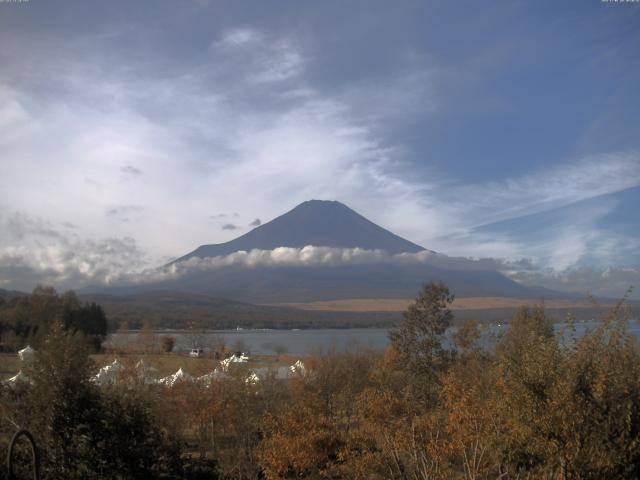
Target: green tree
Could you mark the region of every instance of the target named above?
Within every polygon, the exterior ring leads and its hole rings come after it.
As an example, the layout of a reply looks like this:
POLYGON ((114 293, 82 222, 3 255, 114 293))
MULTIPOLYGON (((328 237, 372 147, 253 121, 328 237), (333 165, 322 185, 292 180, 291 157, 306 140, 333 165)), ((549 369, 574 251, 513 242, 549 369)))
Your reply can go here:
POLYGON ((82 304, 72 290, 60 295, 51 287, 38 286, 33 290, 32 294, 11 300, 4 308, 0 308, 0 322, 6 332, 12 332, 14 340, 10 346, 14 349, 18 349, 29 343, 37 347, 44 339, 55 321, 61 320, 65 329, 73 333, 80 332, 84 334, 91 344, 94 351, 99 350, 107 332, 107 323, 106 316, 102 308, 94 303, 82 304))
POLYGON ((89 478, 158 478, 179 472, 179 451, 177 445, 161 433, 161 429, 145 404, 133 395, 127 395, 122 392, 102 392, 90 380, 94 367, 88 356, 88 344, 81 334, 72 334, 65 330, 62 322, 54 322, 26 372, 33 382, 20 406, 22 424, 32 431, 43 452, 43 470, 46 478, 84 479, 89 478))
POLYGON ((62 317, 65 328, 73 333, 78 332, 82 332, 88 339, 94 351, 99 351, 107 333, 107 321, 106 316, 101 306, 93 302, 85 305, 80 304, 74 292, 69 291, 65 293, 61 299, 63 306, 62 313, 62 317))
POLYGON ((397 353, 397 360, 402 370, 407 373, 407 383, 415 399, 426 405, 431 405, 436 401, 439 384, 439 374, 446 365, 449 354, 442 346, 442 336, 453 321, 453 315, 449 307, 454 300, 454 296, 444 284, 431 282, 425 285, 414 302, 407 309, 403 314, 403 321, 399 327, 389 333, 390 343, 397 353))
POLYGON ((153 415, 150 406, 134 392, 111 391, 101 394, 99 421, 91 430, 91 449, 94 453, 93 460, 93 470, 99 473, 99 478, 117 478, 121 479, 138 478, 164 478, 177 474, 181 471, 180 444, 164 432, 162 426, 153 415))
POLYGON ((27 373, 33 382, 33 387, 29 390, 24 403, 28 428, 33 432, 44 452, 44 471, 52 478, 59 474, 61 478, 82 478, 87 476, 93 460, 89 439, 99 404, 99 393, 90 382, 91 367, 86 342, 78 335, 67 334, 61 322, 54 322, 48 334, 37 351, 35 359, 27 369, 27 373))
POLYGON ((548 453, 551 446, 551 433, 554 427, 548 413, 548 407, 553 398, 554 387, 559 378, 563 359, 562 351, 553 331, 553 323, 542 306, 528 307, 524 306, 518 310, 509 324, 509 328, 496 346, 496 384, 493 390, 495 410, 500 419, 498 423, 500 440, 498 446, 502 451, 502 461, 505 470, 516 476, 524 473, 542 475, 547 464, 548 453))
POLYGON ((548 453, 548 464, 564 478, 640 478, 640 350, 635 338, 627 331, 628 317, 617 307, 610 311, 598 328, 588 332, 574 344, 567 345, 566 358, 562 365, 561 376, 554 388, 548 414, 553 428, 550 436, 553 440, 548 453))

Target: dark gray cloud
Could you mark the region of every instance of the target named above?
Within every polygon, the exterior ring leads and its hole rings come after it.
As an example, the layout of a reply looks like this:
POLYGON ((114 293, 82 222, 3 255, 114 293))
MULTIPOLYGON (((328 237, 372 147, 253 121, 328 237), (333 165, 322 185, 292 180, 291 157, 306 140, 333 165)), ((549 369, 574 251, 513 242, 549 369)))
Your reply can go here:
POLYGON ((54 241, 59 240, 63 241, 65 238, 49 221, 39 218, 32 217, 20 212, 15 212, 4 219, 4 233, 3 237, 20 241, 26 241, 33 237, 48 238, 54 241))
POLYGON ((140 206, 134 205, 121 205, 117 206, 114 206, 107 209, 106 214, 109 219, 124 223, 128 223, 138 219, 144 210, 144 208, 140 206))
POLYGON ((232 223, 227 223, 223 225, 222 225, 221 229, 223 230, 227 230, 231 231, 239 229, 240 227, 232 223))
POLYGON ((251 227, 256 227, 261 225, 262 223, 260 219, 258 218, 257 218, 248 225, 251 227))
POLYGON ((138 176, 142 175, 142 170, 131 165, 126 165, 120 168, 121 173, 122 172, 129 175, 138 176))

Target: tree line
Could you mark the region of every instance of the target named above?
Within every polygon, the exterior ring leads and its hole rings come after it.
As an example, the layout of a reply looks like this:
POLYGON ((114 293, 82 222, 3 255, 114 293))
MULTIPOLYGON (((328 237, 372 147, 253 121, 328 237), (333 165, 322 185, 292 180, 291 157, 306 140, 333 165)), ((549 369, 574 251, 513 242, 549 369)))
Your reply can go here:
POLYGON ((72 334, 77 333, 84 335, 90 343, 93 350, 98 351, 107 333, 107 319, 102 307, 94 302, 82 303, 73 291, 68 291, 61 295, 52 287, 38 286, 33 290, 32 294, 15 297, 9 300, 0 299, 0 346, 3 350, 15 351, 29 344, 38 347, 47 336, 55 322, 59 322, 63 325, 64 329, 72 334))
POLYGON ((521 307, 491 349, 480 346, 481 328, 469 321, 455 330, 450 343, 444 336, 454 317, 449 307, 454 297, 443 284, 427 284, 406 312, 401 325, 390 333, 390 345, 384 352, 356 351, 314 353, 305 358, 306 371, 285 381, 269 375, 258 382, 247 382, 247 372, 241 364, 209 387, 186 382, 169 389, 137 381, 133 369, 130 379, 100 390, 88 380, 94 368, 88 360, 86 339, 58 322, 50 329, 28 373, 35 383, 16 389, 4 388, 0 394, 3 423, 30 429, 42 446, 46 478, 393 479, 561 479, 640 478, 640 348, 628 329, 629 318, 623 302, 611 309, 594 329, 579 337, 571 320, 559 334, 542 306, 521 307))

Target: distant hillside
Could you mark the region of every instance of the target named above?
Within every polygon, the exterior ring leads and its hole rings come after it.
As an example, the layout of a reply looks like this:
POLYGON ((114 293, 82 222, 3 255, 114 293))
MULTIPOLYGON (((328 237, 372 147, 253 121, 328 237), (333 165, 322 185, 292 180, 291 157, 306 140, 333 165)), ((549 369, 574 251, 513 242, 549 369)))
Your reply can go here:
POLYGON ((498 296, 539 299, 550 298, 566 298, 566 295, 540 288, 531 288, 523 286, 494 271, 470 270, 449 270, 425 264, 384 264, 344 265, 340 266, 286 267, 258 266, 254 267, 232 266, 211 270, 194 270, 181 277, 156 283, 121 287, 93 287, 91 292, 124 295, 141 293, 154 290, 167 290, 202 294, 231 299, 242 302, 265 304, 360 298, 413 298, 424 284, 430 281, 444 281, 457 296, 498 296))
MULTIPOLYGON (((332 305, 324 306, 318 304, 311 310, 305 305, 276 306, 253 304, 228 300, 217 296, 171 291, 142 291, 134 294, 124 295, 102 294, 82 294, 78 296, 82 302, 95 302, 102 306, 107 316, 111 331, 121 327, 140 329, 147 322, 155 328, 168 329, 233 329, 240 327, 248 329, 271 328, 281 329, 302 328, 353 328, 372 327, 389 328, 395 326, 401 318, 401 312, 406 306, 407 298, 414 298, 417 291, 399 302, 389 299, 374 300, 379 309, 369 308, 361 312, 345 304, 342 309, 332 305)), ((456 322, 468 319, 492 323, 509 321, 519 304, 534 303, 541 298, 527 299, 504 299, 497 303, 494 299, 480 305, 477 299, 462 309, 454 308, 456 322)), ((591 306, 588 302, 562 301, 550 301, 546 310, 555 321, 561 321, 570 313, 578 320, 587 320, 601 317, 608 307, 591 306)), ((640 302, 630 302, 636 316, 640 308, 640 302)), ((14 296, 25 296, 24 292, 9 292, 14 296)), ((8 293, 0 290, 0 295, 8 293)), ((469 303, 462 300, 462 305, 469 303)), ((350 303, 358 301, 351 299, 350 303)))
POLYGON ((140 329, 147 321, 156 328, 184 329, 188 328, 205 329, 265 328, 337 328, 360 327, 389 327, 395 324, 400 318, 399 314, 391 312, 370 312, 366 313, 340 312, 307 312, 298 309, 281 307, 258 305, 232 301, 213 296, 169 291, 152 291, 128 295, 85 294, 79 296, 82 301, 95 302, 103 307, 112 330, 125 325, 131 329, 140 329))
MULTIPOLYGON (((293 308, 259 305, 231 301, 207 295, 164 291, 156 291, 123 296, 111 295, 80 295, 82 301, 95 301, 103 307, 113 329, 122 326, 132 329, 140 329, 147 321, 156 328, 177 329, 233 329, 240 327, 247 329, 272 328, 290 329, 295 328, 347 328, 368 327, 391 328, 399 323, 404 305, 396 310, 363 312, 334 310, 329 311, 323 310, 312 311, 293 308)), ((488 304, 486 308, 472 308, 454 309, 455 323, 469 319, 485 323, 509 322, 519 304, 534 303, 522 298, 520 302, 511 301, 508 307, 494 308, 488 304)), ((601 317, 609 307, 590 306, 587 302, 562 306, 564 302, 553 302, 546 312, 556 321, 562 321, 570 313, 578 320, 588 320, 601 317)), ((638 305, 631 305, 637 313, 638 305)), ((380 305, 381 310, 386 309, 387 305, 380 305)))
POLYGON ((204 258, 225 255, 242 250, 248 251, 253 249, 270 250, 279 247, 292 247, 301 248, 308 245, 341 248, 360 248, 370 250, 380 249, 392 254, 405 252, 414 253, 425 249, 392 233, 368 220, 340 202, 312 200, 303 203, 286 213, 229 242, 221 244, 204 245, 176 260, 178 262, 194 257, 204 258))
POLYGON ((1 298, 6 301, 10 300, 14 298, 27 295, 26 293, 18 291, 12 290, 10 290, 0 289, 0 298, 1 298))

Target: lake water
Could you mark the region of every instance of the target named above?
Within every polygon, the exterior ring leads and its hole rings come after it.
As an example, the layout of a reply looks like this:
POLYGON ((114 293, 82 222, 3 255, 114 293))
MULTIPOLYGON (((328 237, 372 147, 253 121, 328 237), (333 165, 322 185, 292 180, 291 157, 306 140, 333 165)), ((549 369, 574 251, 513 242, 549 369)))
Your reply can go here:
MULTIPOLYGON (((158 340, 163 336, 172 336, 177 340, 173 351, 184 352, 197 347, 207 349, 223 340, 225 345, 233 350, 247 351, 253 354, 274 354, 279 353, 302 354, 322 350, 328 350, 334 348, 338 351, 342 351, 352 348, 365 348, 382 349, 388 344, 387 329, 308 329, 304 330, 219 330, 194 333, 182 331, 172 332, 154 332, 158 340)), ((111 344, 121 346, 138 341, 140 333, 112 333, 106 341, 111 344)))
MULTIPOLYGON (((311 352, 332 350, 343 351, 348 349, 369 348, 381 350, 388 345, 388 329, 362 328, 364 329, 316 329, 294 330, 219 330, 193 333, 184 331, 154 332, 154 341, 158 341, 163 336, 172 336, 177 340, 174 351, 185 352, 196 347, 207 349, 221 341, 228 347, 234 350, 247 351, 253 354, 268 354, 285 353, 302 355, 311 352)), ((114 333, 109 336, 107 343, 118 346, 139 342, 140 333, 131 332, 129 333, 114 333)), ((485 346, 493 345, 506 326, 492 325, 483 336, 480 342, 485 346)), ((580 337, 588 330, 595 328, 599 322, 583 322, 576 324, 576 336, 580 337)), ((629 331, 640 341, 640 326, 636 320, 629 323, 629 331)), ((567 325, 560 323, 555 325, 556 331, 562 331, 567 325)))

